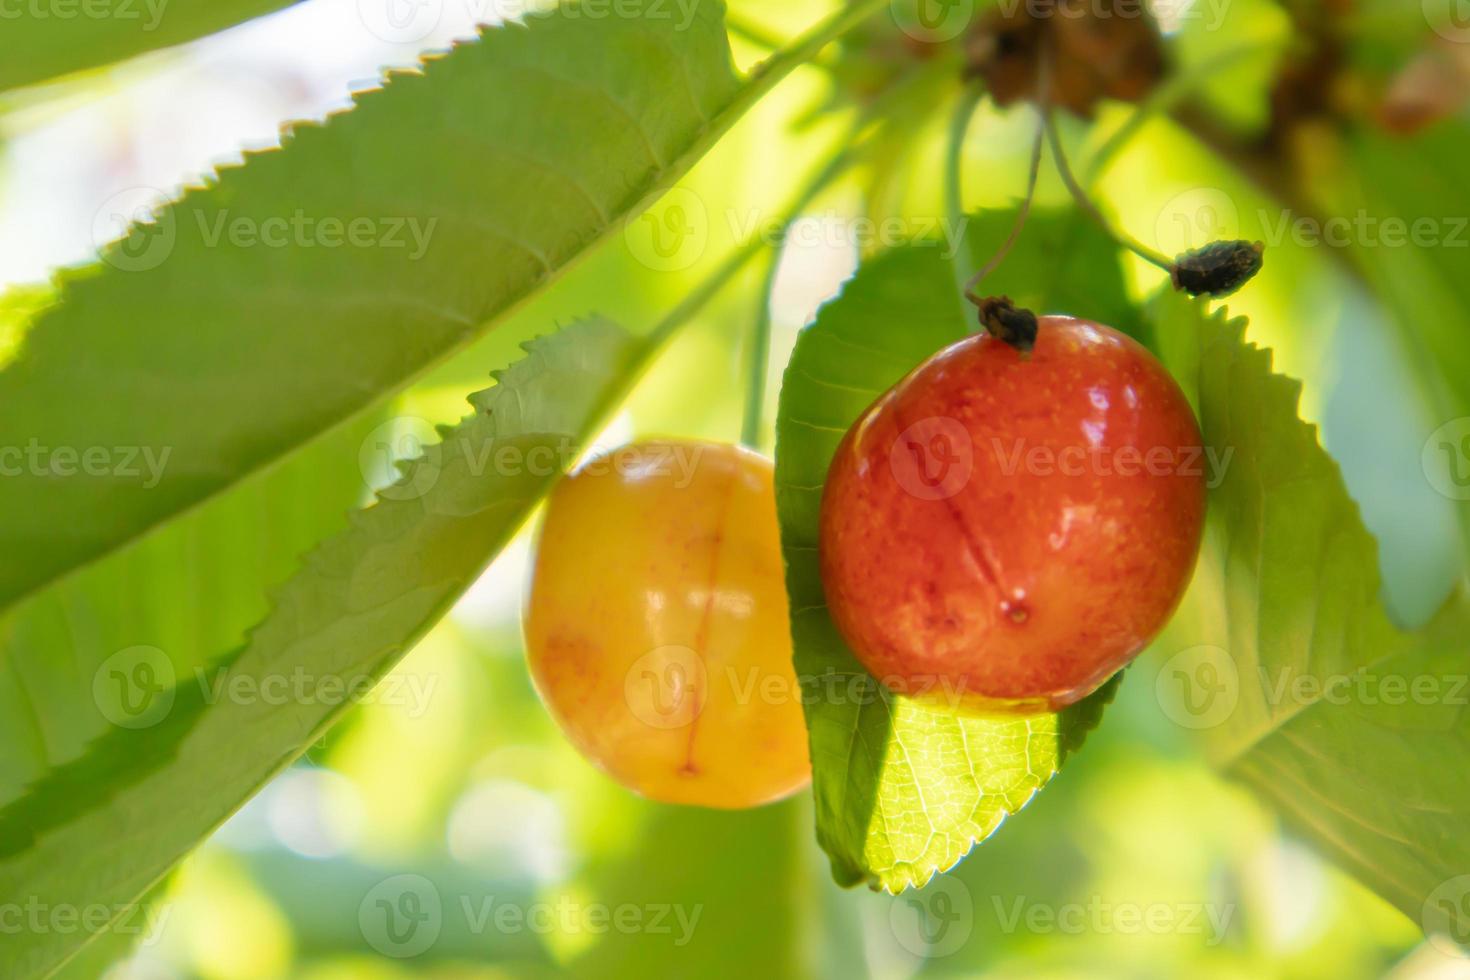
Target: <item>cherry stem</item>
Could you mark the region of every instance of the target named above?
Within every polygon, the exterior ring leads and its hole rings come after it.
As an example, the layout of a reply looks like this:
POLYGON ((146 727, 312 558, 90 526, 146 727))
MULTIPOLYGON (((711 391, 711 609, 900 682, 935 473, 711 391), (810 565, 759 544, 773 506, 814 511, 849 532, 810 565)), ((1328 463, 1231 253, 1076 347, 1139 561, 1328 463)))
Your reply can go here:
POLYGON ((1060 177, 1077 204, 1121 247, 1126 249, 1145 261, 1172 275, 1176 262, 1161 253, 1147 247, 1111 224, 1081 186, 1073 173, 1062 145, 1053 110, 1050 106, 1043 106, 1044 128, 1049 137, 1053 155, 1060 177))
POLYGON ((1038 72, 1037 112, 1038 116, 1037 127, 1031 152, 1028 180, 1025 196, 1008 238, 992 258, 973 276, 966 282, 963 293, 966 299, 982 310, 982 321, 987 299, 976 292, 977 286, 1003 262, 1018 242, 1031 213, 1038 184, 1045 139, 1047 115, 1049 111, 1052 80, 1052 63, 1050 46, 1045 36, 1041 45, 1038 72))
POLYGON ((1038 183, 1044 144, 1045 120, 1044 114, 1039 120, 1033 144, 1026 194, 1008 238, 991 259, 965 283, 964 297, 975 306, 981 306, 985 299, 976 293, 976 287, 1006 259, 1018 241, 1030 216, 1038 183))
MULTIPOLYGON (((963 152, 966 136, 984 92, 983 86, 977 80, 966 86, 955 106, 950 125, 946 148, 944 176, 944 199, 945 215, 950 229, 968 229, 968 223, 965 216, 963 201, 963 152)), ((961 241, 956 243, 953 259, 957 287, 965 294, 967 288, 967 264, 969 253, 962 235, 961 241)))

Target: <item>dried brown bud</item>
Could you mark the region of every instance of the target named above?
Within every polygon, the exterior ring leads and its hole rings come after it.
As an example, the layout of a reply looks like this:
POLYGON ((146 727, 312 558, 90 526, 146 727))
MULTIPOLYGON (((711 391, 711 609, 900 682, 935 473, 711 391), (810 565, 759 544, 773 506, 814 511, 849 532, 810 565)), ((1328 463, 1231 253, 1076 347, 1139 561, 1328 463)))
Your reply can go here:
POLYGON ((1262 242, 1230 241, 1217 241, 1178 256, 1172 269, 1172 277, 1175 288, 1195 296, 1205 295, 1218 298, 1230 295, 1250 281, 1262 269, 1264 246, 1262 242))
POLYGON ((1164 50, 1157 31, 1136 0, 1061 0, 1043 12, 1021 4, 1008 8, 1004 4, 985 17, 967 43, 968 75, 982 77, 992 98, 1002 107, 1023 100, 1036 101, 1043 87, 1041 66, 1043 47, 1052 51, 1049 102, 1083 116, 1090 116, 1098 100, 1106 98, 1137 102, 1154 89, 1165 73, 1164 50))
POLYGON ((1023 353, 1029 353, 1034 346, 1038 330, 1038 319, 1032 311, 1014 306, 1009 297, 986 297, 979 305, 979 320, 990 335, 1023 353))

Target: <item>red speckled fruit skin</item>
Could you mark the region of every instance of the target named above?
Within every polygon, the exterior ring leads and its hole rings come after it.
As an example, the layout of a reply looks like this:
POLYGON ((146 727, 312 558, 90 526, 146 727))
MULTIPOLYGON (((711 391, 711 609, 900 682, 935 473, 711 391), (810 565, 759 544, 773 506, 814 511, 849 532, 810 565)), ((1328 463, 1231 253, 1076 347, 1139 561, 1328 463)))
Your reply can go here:
POLYGON ((938 352, 875 402, 849 431, 830 466, 821 512, 820 560, 828 604, 835 623, 865 667, 897 692, 983 712, 1052 711, 1083 698, 1134 657, 1165 625, 1187 587, 1199 550, 1204 515, 1206 461, 1193 411, 1175 381, 1144 347, 1110 327, 1067 317, 1043 317, 1029 358, 987 335, 975 335, 938 352))

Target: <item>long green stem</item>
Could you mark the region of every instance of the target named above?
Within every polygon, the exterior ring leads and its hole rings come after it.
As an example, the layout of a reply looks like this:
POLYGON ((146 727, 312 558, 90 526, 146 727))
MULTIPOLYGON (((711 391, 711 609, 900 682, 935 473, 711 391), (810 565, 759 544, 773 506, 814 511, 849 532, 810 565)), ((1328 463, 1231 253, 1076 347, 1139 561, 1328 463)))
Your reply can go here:
POLYGON ((1046 115, 1044 110, 1039 117, 1031 153, 1026 193, 1008 238, 986 264, 965 282, 963 290, 966 299, 977 306, 981 305, 984 299, 975 292, 978 285, 996 269, 1010 253, 1019 239, 1031 212, 1039 179, 1046 127, 1046 115))
MULTIPOLYGON (((983 87, 977 83, 971 83, 962 92, 954 107, 947 138, 944 175, 944 197, 947 227, 951 229, 960 228, 964 213, 962 170, 964 145, 971 121, 984 93, 983 87)), ((962 288, 966 277, 962 270, 966 251, 962 248, 957 250, 954 256, 955 275, 962 288)))
POLYGON ((1173 273, 1174 262, 1161 253, 1149 248, 1111 224, 1094 203, 1073 174, 1060 138, 1053 111, 1048 107, 1044 112, 1045 128, 1050 140, 1054 160, 1061 179, 1076 202, 1117 244, 1164 271, 1173 273))
MULTIPOLYGON (((1028 179, 1024 198, 1007 239, 986 264, 962 284, 962 293, 967 300, 978 307, 983 307, 985 300, 976 293, 977 286, 994 271, 1011 252, 1022 234, 1032 209, 1039 180, 1041 162, 1050 110, 1052 79, 1052 60, 1049 43, 1043 43, 1040 51, 1039 84, 1036 101, 1038 120, 1030 156, 1028 179)), ((951 206, 958 207, 963 195, 958 160, 967 123, 951 134, 954 167, 952 192, 956 200, 951 206)))

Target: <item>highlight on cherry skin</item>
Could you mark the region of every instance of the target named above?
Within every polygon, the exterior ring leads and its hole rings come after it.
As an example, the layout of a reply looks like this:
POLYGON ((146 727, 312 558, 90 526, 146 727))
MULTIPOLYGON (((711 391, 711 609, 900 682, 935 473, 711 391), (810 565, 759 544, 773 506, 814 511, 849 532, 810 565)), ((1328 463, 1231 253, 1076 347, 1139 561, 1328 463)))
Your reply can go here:
POLYGON ((1163 366, 1141 345, 1110 326, 1053 315, 1039 319, 1036 346, 1028 356, 985 333, 967 338, 933 355, 870 406, 844 438, 830 466, 820 517, 820 568, 830 611, 839 630, 864 666, 896 692, 978 713, 1053 711, 1084 698, 1137 655, 1166 624, 1187 588, 1200 547, 1206 505, 1202 439, 1189 401, 1163 366))
POLYGON ((722 808, 748 808, 782 798, 805 786, 810 778, 806 731, 792 658, 788 608, 775 508, 772 462, 736 445, 666 440, 629 446, 560 482, 549 499, 538 547, 525 620, 530 672, 544 703, 568 737, 584 755, 628 788, 658 801, 722 808))

